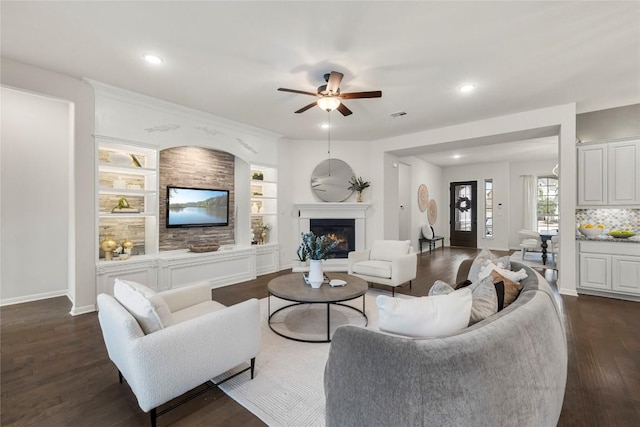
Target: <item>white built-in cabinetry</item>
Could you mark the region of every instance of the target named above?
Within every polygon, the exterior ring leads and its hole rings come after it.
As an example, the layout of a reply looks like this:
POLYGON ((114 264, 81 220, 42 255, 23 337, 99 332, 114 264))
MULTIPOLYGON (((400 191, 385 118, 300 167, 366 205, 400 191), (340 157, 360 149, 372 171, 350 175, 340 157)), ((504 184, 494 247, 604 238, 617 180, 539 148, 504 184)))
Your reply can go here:
MULTIPOLYGON (((97 192, 98 245, 108 236, 115 240, 119 246, 127 238, 134 244, 132 259, 141 256, 155 256, 158 252, 158 150, 154 147, 137 143, 105 137, 96 136, 97 150, 97 169, 96 184, 97 192), (115 209, 123 198, 130 205, 130 211, 115 209)), ((105 259, 105 253, 100 249, 98 259, 105 259)))
POLYGON ((580 144, 577 149, 578 169, 578 206, 636 206, 640 204, 640 138, 604 143, 594 143, 580 144))
POLYGON ((268 224, 267 241, 259 245, 240 244, 224 247, 215 252, 195 253, 186 250, 158 251, 158 193, 159 175, 158 148, 149 145, 103 136, 96 136, 97 239, 96 247, 109 236, 120 246, 126 238, 134 244, 133 253, 127 260, 121 260, 116 256, 106 261, 104 251, 100 250, 96 261, 97 293, 112 293, 115 278, 130 280, 145 284, 159 291, 200 283, 206 283, 213 288, 254 279, 258 275, 276 272, 279 267, 279 248, 276 242, 277 230, 277 177, 275 168, 252 166, 251 169, 256 178, 251 180, 252 225, 268 224), (128 210, 113 210, 124 197, 129 206, 128 210))
POLYGON ((640 243, 626 243, 583 241, 579 243, 579 275, 578 292, 583 293, 594 293, 600 295, 626 297, 640 297, 640 243))

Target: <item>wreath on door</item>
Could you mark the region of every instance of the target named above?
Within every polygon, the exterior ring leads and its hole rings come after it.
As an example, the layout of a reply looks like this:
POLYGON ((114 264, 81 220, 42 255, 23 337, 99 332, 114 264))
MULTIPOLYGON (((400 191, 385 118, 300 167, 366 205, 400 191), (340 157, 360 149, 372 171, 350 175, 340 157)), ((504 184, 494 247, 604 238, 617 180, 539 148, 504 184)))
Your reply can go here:
POLYGON ((471 207, 471 200, 467 197, 466 196, 462 196, 457 199, 455 206, 460 212, 464 212, 468 211, 471 207))

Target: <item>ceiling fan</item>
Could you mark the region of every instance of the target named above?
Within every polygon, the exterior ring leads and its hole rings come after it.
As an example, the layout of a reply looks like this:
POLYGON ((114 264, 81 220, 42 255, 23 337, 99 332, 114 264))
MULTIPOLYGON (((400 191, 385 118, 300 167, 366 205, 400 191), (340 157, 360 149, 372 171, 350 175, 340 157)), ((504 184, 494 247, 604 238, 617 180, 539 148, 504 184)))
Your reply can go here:
POLYGON ((283 88, 278 88, 278 91, 288 92, 309 95, 319 98, 312 103, 294 112, 297 113, 302 113, 317 105, 317 106, 326 111, 331 111, 337 109, 344 116, 352 115, 352 111, 341 102, 344 100, 366 98, 379 98, 383 95, 381 91, 375 91, 340 93, 339 87, 344 74, 334 71, 329 74, 325 74, 324 77, 326 84, 319 86, 316 93, 307 91, 283 88))

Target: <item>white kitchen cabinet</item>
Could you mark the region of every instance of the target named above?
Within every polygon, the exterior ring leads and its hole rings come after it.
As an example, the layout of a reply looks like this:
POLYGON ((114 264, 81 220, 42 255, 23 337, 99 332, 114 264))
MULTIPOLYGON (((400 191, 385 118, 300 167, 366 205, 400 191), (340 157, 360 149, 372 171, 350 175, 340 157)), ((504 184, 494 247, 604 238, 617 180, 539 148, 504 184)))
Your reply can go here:
POLYGON ((596 295, 613 296, 624 298, 625 296, 636 297, 640 297, 640 243, 629 243, 582 241, 579 245, 579 274, 578 293, 585 293, 595 293, 596 295))
POLYGON ((578 166, 578 205, 607 205, 607 187, 606 183, 607 159, 607 148, 606 144, 597 144, 599 145, 579 146, 577 150, 578 166))
POLYGON ((580 253, 580 287, 605 290, 611 290, 611 282, 610 278, 611 274, 611 257, 607 255, 586 253, 586 254, 580 253))
POLYGON ((640 258, 634 257, 613 256, 611 261, 612 281, 612 290, 620 292, 640 294, 640 258))
POLYGON ((640 204, 640 141, 635 141, 618 142, 608 144, 608 170, 607 174, 608 180, 608 205, 629 205, 640 204))
POLYGON ((593 144, 582 144, 577 147, 578 170, 578 206, 632 206, 640 204, 640 140, 634 139, 614 142, 593 144))

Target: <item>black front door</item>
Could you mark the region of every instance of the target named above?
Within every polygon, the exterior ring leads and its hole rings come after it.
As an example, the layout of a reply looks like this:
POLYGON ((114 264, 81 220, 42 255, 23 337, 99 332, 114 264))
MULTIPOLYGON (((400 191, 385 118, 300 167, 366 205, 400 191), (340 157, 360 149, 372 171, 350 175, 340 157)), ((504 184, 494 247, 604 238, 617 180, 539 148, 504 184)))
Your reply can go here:
POLYGON ((450 245, 477 248, 477 181, 467 181, 465 182, 456 182, 450 183, 450 245))

